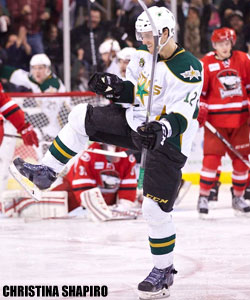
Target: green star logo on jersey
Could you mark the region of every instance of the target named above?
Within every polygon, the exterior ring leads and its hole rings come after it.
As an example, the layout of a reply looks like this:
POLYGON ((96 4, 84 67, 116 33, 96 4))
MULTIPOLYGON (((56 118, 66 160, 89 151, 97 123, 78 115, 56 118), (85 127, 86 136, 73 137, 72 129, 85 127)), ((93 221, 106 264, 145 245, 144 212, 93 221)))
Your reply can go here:
POLYGON ((201 78, 201 74, 199 70, 196 70, 192 68, 194 67, 190 66, 190 70, 186 71, 180 74, 185 78, 189 78, 189 80, 192 80, 194 78, 199 79, 200 76, 201 78))
POLYGON ((139 65, 141 67, 143 67, 145 63, 145 60, 142 58, 140 58, 139 65))
POLYGON ((144 106, 144 95, 148 95, 149 94, 147 90, 146 91, 145 86, 146 82, 144 82, 144 83, 140 85, 138 83, 137 88, 136 96, 137 95, 140 97, 141 101, 143 104, 144 106))

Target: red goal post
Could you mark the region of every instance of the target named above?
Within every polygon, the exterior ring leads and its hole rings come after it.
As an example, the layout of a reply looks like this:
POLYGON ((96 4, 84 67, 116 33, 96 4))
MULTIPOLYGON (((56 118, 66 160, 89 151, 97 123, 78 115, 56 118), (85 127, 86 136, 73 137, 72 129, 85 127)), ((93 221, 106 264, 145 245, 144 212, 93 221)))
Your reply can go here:
POLYGON ((8 188, 11 189, 16 187, 8 174, 8 168, 14 157, 19 156, 28 161, 34 163, 38 163, 61 128, 67 123, 68 115, 75 106, 82 103, 88 103, 94 106, 104 106, 110 102, 106 99, 98 96, 94 93, 89 91, 84 92, 72 91, 74 92, 54 93, 33 93, 29 92, 25 93, 7 93, 22 109, 25 113, 25 117, 26 121, 32 124, 39 138, 39 148, 24 145, 22 140, 18 135, 15 129, 11 123, 5 120, 4 127, 5 135, 0 150, 0 166, 1 170, 0 174, 0 193, 8 188))
POLYGON ((85 92, 77 91, 73 91, 71 92, 48 92, 42 93, 24 92, 8 92, 6 93, 9 97, 14 98, 23 98, 36 97, 40 98, 49 97, 94 97, 98 96, 94 93, 90 91, 83 91, 85 92))

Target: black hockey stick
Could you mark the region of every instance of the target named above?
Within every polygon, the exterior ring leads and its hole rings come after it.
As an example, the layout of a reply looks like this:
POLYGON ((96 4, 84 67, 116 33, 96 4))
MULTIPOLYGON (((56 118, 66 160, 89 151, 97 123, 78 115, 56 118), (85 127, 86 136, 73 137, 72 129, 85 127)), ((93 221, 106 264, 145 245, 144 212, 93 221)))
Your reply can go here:
MULTIPOLYGON (((146 5, 143 1, 144 0, 138 0, 139 3, 147 15, 152 27, 153 34, 154 40, 154 46, 152 63, 151 74, 149 92, 148 102, 147 107, 147 111, 145 123, 148 124, 151 113, 151 111, 153 92, 154 79, 155 67, 157 62, 158 48, 158 44, 159 38, 157 29, 153 20, 150 14, 146 5)), ((147 149, 143 148, 142 151, 141 163, 139 176, 138 185, 138 189, 142 189, 143 185, 144 176, 145 168, 146 161, 147 149)))
POLYGON ((16 138, 22 139, 22 137, 18 135, 10 134, 4 134, 5 137, 16 138))
POLYGON ((116 27, 120 27, 121 20, 123 12, 124 12, 124 8, 125 2, 127 0, 123 0, 121 4, 120 14, 119 15, 117 19, 116 26, 116 27))
POLYGON ((97 60, 95 44, 94 35, 91 20, 92 22, 91 15, 91 4, 90 0, 88 0, 88 15, 89 21, 88 19, 89 25, 89 29, 90 45, 91 49, 92 63, 92 73, 91 75, 95 73, 97 70, 97 60))
POLYGON ((240 153, 240 152, 235 149, 220 133, 216 130, 216 128, 207 121, 206 120, 205 125, 206 127, 222 141, 237 157, 249 168, 250 168, 250 162, 243 157, 240 153))

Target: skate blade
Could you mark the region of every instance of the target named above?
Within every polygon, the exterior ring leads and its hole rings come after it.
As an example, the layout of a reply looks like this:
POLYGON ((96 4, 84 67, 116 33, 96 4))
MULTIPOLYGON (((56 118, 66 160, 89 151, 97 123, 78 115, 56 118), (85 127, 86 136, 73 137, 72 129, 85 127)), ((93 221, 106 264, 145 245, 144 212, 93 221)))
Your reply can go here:
POLYGON ((208 202, 209 208, 210 209, 216 209, 218 206, 218 202, 216 201, 210 201, 208 202))
POLYGON ((250 212, 243 212, 238 210, 234 210, 234 215, 237 217, 243 217, 250 218, 250 212))
POLYGON ((163 289, 157 292, 149 292, 139 291, 138 289, 138 295, 140 300, 157 299, 161 299, 166 298, 170 296, 170 292, 168 288, 163 288, 163 289))
POLYGON ((203 213, 198 213, 199 215, 199 219, 204 220, 208 220, 209 218, 209 214, 203 213))
POLYGON ((9 171, 10 173, 13 177, 27 193, 28 195, 36 201, 40 201, 42 197, 42 191, 37 188, 34 184, 25 177, 21 175, 13 163, 9 166, 9 171))

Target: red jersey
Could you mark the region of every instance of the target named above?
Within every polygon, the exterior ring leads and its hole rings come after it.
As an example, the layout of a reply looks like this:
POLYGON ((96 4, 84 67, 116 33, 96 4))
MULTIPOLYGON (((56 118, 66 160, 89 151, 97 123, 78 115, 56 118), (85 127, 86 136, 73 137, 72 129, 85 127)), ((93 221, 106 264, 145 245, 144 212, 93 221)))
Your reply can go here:
POLYGON ((17 130, 19 130, 24 126, 25 122, 25 118, 24 113, 16 103, 8 96, 3 92, 3 88, 1 84, 0 85, 0 113, 4 118, 8 120, 14 125, 17 130))
MULTIPOLYGON (((69 211, 76 207, 81 205, 80 197, 80 193, 84 191, 95 187, 99 187, 105 200, 108 205, 112 205, 116 203, 116 198, 129 200, 131 201, 135 201, 137 184, 135 169, 136 160, 134 156, 130 155, 125 158, 119 158, 117 162, 112 163, 108 161, 105 155, 84 151, 76 163, 71 168, 65 178, 75 199, 69 201, 69 211), (78 203, 70 203, 73 201, 78 203)), ((88 148, 95 149, 101 149, 100 143, 94 143, 88 148)))
POLYGON ((232 51, 232 56, 225 60, 218 60, 215 55, 215 52, 210 52, 201 59, 204 65, 204 83, 201 98, 201 102, 204 102, 208 104, 208 120, 214 127, 233 128, 238 128, 244 123, 245 123, 249 116, 248 107, 248 98, 250 90, 250 58, 248 54, 240 51, 232 51))

